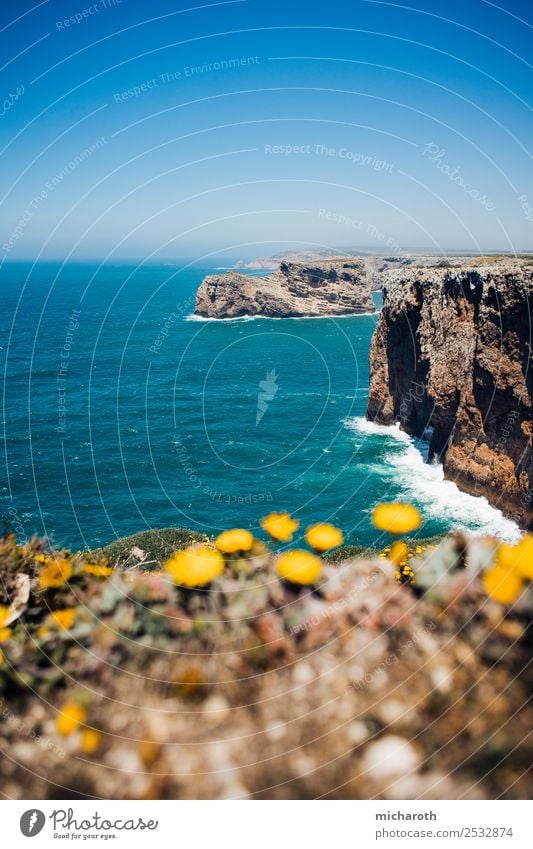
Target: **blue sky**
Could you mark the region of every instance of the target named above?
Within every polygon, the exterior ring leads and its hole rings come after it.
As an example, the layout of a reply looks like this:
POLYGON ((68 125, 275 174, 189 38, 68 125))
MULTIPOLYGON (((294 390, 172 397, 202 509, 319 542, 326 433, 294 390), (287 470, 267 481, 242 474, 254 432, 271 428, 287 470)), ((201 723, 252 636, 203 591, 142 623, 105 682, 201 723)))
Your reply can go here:
POLYGON ((414 5, 363 0, 332 3, 250 1, 217 3, 121 0, 22 0, 1 6, 0 19, 2 99, 0 131, 2 158, 0 258, 148 258, 155 261, 192 256, 252 257, 294 247, 361 247, 388 254, 416 248, 431 250, 528 250, 533 248, 533 172, 531 158, 532 6, 523 0, 505 2, 412 0, 414 5))

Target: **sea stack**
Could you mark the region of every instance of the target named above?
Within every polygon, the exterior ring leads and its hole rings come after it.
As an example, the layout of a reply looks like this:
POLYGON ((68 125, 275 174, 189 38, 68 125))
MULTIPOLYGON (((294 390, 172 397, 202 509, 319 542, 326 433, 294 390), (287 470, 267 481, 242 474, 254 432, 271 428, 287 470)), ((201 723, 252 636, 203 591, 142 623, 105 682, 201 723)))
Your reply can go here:
POLYGON ((340 316, 373 312, 375 308, 372 298, 371 277, 362 258, 333 258, 327 260, 304 262, 281 262, 279 269, 268 276, 252 276, 233 271, 218 275, 210 275, 204 279, 197 293, 195 312, 199 316, 215 318, 232 318, 244 316, 258 316, 282 318, 301 317, 340 316))
POLYGON ((533 528, 533 505, 532 400, 533 378, 531 357, 533 260, 499 260, 478 259, 461 268, 410 268, 389 272, 384 288, 384 303, 370 349, 370 382, 367 418, 383 425, 398 422, 407 433, 419 436, 426 432, 430 439, 430 456, 442 460, 446 477, 471 494, 484 496, 524 528, 533 528))

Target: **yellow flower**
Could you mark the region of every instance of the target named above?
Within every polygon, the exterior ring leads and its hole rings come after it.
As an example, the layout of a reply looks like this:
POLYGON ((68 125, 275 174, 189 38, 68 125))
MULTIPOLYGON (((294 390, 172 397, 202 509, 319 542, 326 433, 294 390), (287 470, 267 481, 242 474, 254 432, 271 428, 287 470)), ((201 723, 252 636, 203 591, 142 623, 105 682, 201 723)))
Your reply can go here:
POLYGON ((48 558, 45 554, 39 553, 34 556, 35 561, 42 563, 45 563, 48 559, 48 558))
POLYGON ((224 559, 219 552, 205 546, 191 546, 184 550, 175 552, 173 556, 165 563, 165 568, 176 584, 188 587, 200 587, 209 583, 224 572, 224 559))
POLYGON ((242 551, 248 551, 252 548, 254 541, 252 533, 247 530, 238 528, 222 532, 216 540, 215 544, 217 549, 221 552, 226 554, 230 554, 242 551))
POLYGON ((113 573, 113 568, 109 566, 101 564, 97 564, 85 563, 83 567, 83 572, 98 577, 107 577, 113 573))
POLYGON ((97 730, 87 728, 82 732, 81 743, 81 751, 85 754, 93 754, 101 746, 102 736, 97 730))
POLYGON ((10 607, 5 605, 0 605, 0 627, 3 626, 9 615, 10 607))
POLYGON ((306 532, 305 538, 310 547, 319 552, 324 552, 342 545, 344 539, 342 531, 330 523, 318 523, 309 527, 306 532))
POLYGON ((50 633, 49 629, 46 626, 42 625, 37 629, 37 635, 40 640, 45 639, 50 633))
POLYGON ((259 521, 261 526, 269 535, 272 539, 284 542, 291 542, 294 532, 299 528, 299 521, 292 518, 288 512, 277 513, 273 512, 259 521))
POLYGON ((315 583, 319 578, 322 572, 322 561, 314 555, 306 551, 300 550, 293 550, 280 555, 277 560, 277 572, 280 577, 295 584, 306 585, 315 583))
POLYGON ((495 565, 500 567, 508 571, 514 571, 527 580, 533 580, 533 534, 528 534, 522 538, 518 544, 512 545, 501 543, 497 549, 494 561, 495 565))
POLYGON ((373 512, 372 517, 373 522, 376 528, 380 530, 395 534, 409 533, 419 528, 422 521, 421 515, 417 508, 410 504, 397 502, 398 503, 384 503, 377 505, 373 512))
POLYGON ((0 643, 6 641, 11 635, 11 629, 7 627, 0 627, 0 643))
POLYGON ((516 547, 516 552, 517 556, 516 563, 516 567, 522 576, 528 580, 533 582, 533 534, 528 534, 523 537, 516 547))
POLYGON ((71 562, 64 558, 57 558, 52 560, 43 568, 39 574, 39 583, 41 589, 55 588, 63 585, 73 575, 73 567, 71 562))
POLYGON ((507 570, 511 570, 515 567, 516 559, 516 552, 517 546, 504 543, 501 543, 497 549, 494 561, 495 564, 507 570))
POLYGON ((522 591, 523 585, 521 577, 514 571, 499 565, 496 565, 484 572, 483 579, 483 583, 487 594, 499 603, 507 605, 514 603, 522 591))
POLYGON ((397 567, 404 565, 409 555, 409 551, 408 547, 405 542, 401 541, 397 541, 392 545, 389 557, 393 564, 397 567))
POLYGON ((64 703, 56 720, 56 730, 63 736, 68 736, 74 732, 84 721, 86 717, 86 711, 84 707, 76 701, 71 700, 64 703))
POLYGON ((68 630, 73 627, 77 612, 75 608, 66 608, 66 609, 54 611, 49 614, 49 619, 52 624, 56 625, 59 629, 68 630))

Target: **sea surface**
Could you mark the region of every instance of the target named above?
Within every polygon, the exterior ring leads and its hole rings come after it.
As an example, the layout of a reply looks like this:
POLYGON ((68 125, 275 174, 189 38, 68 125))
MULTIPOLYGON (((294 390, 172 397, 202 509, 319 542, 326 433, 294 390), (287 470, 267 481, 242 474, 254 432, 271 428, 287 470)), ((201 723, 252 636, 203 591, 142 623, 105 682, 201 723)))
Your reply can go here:
POLYGON ((247 319, 220 321, 191 319, 196 290, 204 275, 216 269, 181 263, 164 265, 6 264, 1 269, 0 351, 3 443, 0 512, 22 540, 35 532, 46 535, 57 545, 75 549, 106 544, 116 538, 149 528, 184 526, 211 534, 238 525, 259 533, 258 520, 270 510, 290 510, 305 525, 319 520, 337 522, 351 544, 383 544, 384 538, 371 526, 371 509, 382 500, 406 499, 418 505, 426 521, 418 534, 425 538, 458 527, 515 538, 517 528, 484 500, 460 493, 453 483, 443 481, 441 466, 424 463, 424 443, 418 445, 395 427, 381 428, 364 421, 369 382, 368 351, 377 315, 312 319, 247 319))

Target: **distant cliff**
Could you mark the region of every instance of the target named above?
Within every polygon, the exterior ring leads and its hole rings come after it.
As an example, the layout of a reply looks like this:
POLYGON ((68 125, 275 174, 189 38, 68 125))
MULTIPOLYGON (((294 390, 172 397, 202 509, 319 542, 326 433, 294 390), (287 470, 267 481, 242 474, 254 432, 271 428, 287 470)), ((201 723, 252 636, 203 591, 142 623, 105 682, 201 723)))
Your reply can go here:
POLYGON ((397 421, 411 435, 430 435, 430 455, 441 458, 446 477, 455 481, 464 491, 484 496, 524 527, 533 527, 532 376, 531 350, 533 262, 506 260, 481 265, 478 260, 463 268, 408 268, 388 273, 384 290, 384 302, 370 350, 371 374, 367 417, 384 425, 397 421))
POLYGON ((372 298, 370 277, 363 259, 336 259, 306 262, 281 262, 279 269, 267 277, 252 276, 233 271, 206 277, 198 290, 195 311, 199 316, 219 318, 247 316, 286 317, 307 317, 327 315, 337 316, 370 312, 375 310, 372 298))

